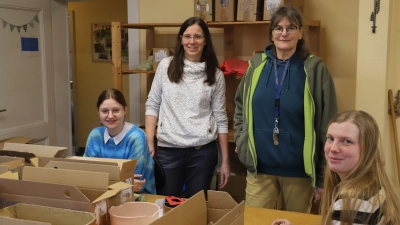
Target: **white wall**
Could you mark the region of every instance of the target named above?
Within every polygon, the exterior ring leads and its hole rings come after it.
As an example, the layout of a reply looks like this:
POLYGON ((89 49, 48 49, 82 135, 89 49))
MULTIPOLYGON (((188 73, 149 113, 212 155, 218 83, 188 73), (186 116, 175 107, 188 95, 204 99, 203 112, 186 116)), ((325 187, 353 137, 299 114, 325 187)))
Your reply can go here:
MULTIPOLYGON (((141 118, 141 103, 140 105, 141 100, 140 93, 141 95, 140 86, 140 81, 141 79, 139 74, 130 74, 129 77, 129 92, 130 100, 129 104, 130 110, 130 119, 132 124, 138 125, 142 125, 140 121, 144 118, 141 118)), ((140 51, 139 46, 139 30, 135 29, 129 29, 129 69, 135 69, 139 62, 140 57, 139 54, 140 51)), ((139 23, 139 0, 128 0, 127 4, 128 6, 128 23, 139 23)))

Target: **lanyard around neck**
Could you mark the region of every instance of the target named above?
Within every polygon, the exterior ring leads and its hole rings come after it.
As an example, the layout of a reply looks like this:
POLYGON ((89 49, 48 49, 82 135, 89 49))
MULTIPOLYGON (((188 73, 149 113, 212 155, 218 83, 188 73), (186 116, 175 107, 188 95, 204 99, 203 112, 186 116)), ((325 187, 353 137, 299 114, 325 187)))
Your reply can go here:
POLYGON ((275 119, 277 120, 279 119, 279 115, 280 97, 283 84, 284 81, 290 65, 290 60, 288 60, 285 64, 285 65, 281 79, 280 83, 279 81, 277 65, 277 62, 276 57, 273 62, 275 79, 275 119))

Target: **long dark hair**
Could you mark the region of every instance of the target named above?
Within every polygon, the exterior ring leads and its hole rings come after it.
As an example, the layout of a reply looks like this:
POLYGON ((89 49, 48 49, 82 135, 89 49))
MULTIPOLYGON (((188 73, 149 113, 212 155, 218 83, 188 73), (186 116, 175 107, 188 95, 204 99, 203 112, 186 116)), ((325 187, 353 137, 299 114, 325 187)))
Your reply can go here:
POLYGON ((191 17, 184 22, 180 28, 179 32, 176 37, 176 44, 173 58, 168 68, 168 76, 170 81, 175 83, 179 83, 182 79, 183 75, 183 68, 184 64, 185 54, 184 48, 181 42, 181 37, 188 27, 196 24, 201 27, 204 34, 205 43, 200 60, 200 62, 205 62, 205 71, 207 75, 207 79, 203 82, 209 85, 214 84, 216 80, 215 75, 216 69, 218 69, 219 64, 216 56, 212 42, 210 33, 207 25, 201 18, 197 17, 191 17))
POLYGON ((127 106, 125 98, 121 91, 118 90, 113 88, 112 88, 102 91, 98 98, 97 105, 98 110, 99 108, 99 107, 105 100, 109 99, 113 99, 120 104, 125 108, 127 106))
MULTIPOLYGON (((273 36, 272 31, 283 18, 287 18, 291 23, 295 25, 300 29, 304 27, 304 22, 301 14, 297 8, 292 6, 281 5, 276 11, 275 11, 271 17, 270 23, 269 36, 271 43, 273 43, 273 36)), ((303 31, 302 39, 299 40, 296 47, 296 53, 297 53, 303 58, 307 57, 311 54, 308 46, 309 46, 308 38, 307 33, 303 31)))

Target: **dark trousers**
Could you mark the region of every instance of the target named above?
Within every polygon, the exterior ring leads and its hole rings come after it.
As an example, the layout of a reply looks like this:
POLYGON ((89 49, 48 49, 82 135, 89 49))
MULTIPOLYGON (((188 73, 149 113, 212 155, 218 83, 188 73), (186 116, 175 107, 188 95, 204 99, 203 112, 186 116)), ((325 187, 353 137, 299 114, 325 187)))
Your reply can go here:
POLYGON ((218 149, 216 140, 209 143, 199 148, 192 147, 188 148, 170 148, 158 146, 157 153, 157 157, 164 171, 166 178, 166 182, 163 188, 157 191, 157 194, 161 195, 183 197, 188 198, 202 190, 206 191, 210 189, 210 184, 213 176, 214 170, 218 162, 218 149), (186 190, 183 196, 183 187, 185 183, 186 190))

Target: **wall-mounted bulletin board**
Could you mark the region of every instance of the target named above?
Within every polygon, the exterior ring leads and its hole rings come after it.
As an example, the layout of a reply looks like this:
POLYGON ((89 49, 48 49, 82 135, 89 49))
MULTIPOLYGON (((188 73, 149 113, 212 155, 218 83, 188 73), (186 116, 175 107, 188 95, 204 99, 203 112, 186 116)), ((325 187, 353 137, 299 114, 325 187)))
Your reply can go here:
MULTIPOLYGON (((91 27, 92 33, 91 31, 92 37, 92 58, 94 62, 112 62, 112 47, 111 26, 111 22, 105 22, 103 23, 99 22, 97 23, 92 23, 91 27)), ((128 29, 121 29, 121 52, 122 62, 128 62, 129 58, 128 51, 128 29)))

